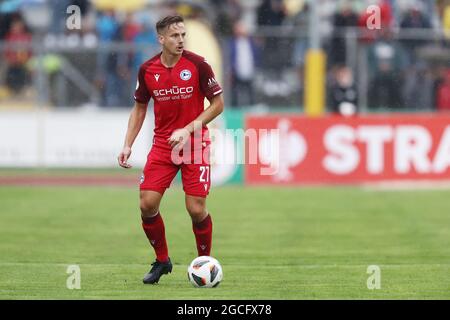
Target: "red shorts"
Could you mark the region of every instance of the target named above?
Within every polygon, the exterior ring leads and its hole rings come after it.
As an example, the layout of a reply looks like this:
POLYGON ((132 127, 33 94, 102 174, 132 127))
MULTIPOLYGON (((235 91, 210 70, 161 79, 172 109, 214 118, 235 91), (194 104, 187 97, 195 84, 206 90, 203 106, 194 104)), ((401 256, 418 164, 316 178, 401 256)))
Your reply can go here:
POLYGON ((194 151, 184 159, 176 159, 175 163, 172 159, 171 151, 154 145, 148 155, 141 179, 140 190, 152 190, 164 194, 165 190, 170 187, 171 183, 178 172, 179 168, 181 170, 183 189, 186 194, 201 197, 205 197, 209 194, 210 184, 210 169, 209 158, 210 146, 209 143, 200 150, 194 151))

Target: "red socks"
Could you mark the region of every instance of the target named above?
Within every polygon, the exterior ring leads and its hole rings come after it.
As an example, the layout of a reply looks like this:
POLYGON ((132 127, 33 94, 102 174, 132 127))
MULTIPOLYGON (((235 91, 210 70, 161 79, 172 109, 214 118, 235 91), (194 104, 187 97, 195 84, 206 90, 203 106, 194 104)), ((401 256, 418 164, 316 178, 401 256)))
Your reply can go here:
MULTIPOLYGON (((159 212, 156 216, 149 218, 142 218, 142 226, 145 233, 156 254, 156 259, 160 262, 166 262, 168 259, 168 249, 165 234, 165 228, 163 220, 159 212)), ((192 223, 195 236, 198 254, 200 256, 208 256, 210 255, 212 239, 212 220, 210 215, 208 214, 206 218, 199 223, 192 223)))
POLYGON ((212 223, 211 216, 208 214, 206 218, 202 221, 198 223, 193 223, 193 231, 195 235, 198 253, 199 256, 208 256, 210 255, 212 239, 212 223))
POLYGON ((168 259, 168 250, 165 235, 165 228, 163 220, 159 212, 156 216, 149 218, 142 218, 142 226, 147 237, 150 243, 154 249, 156 254, 156 259, 160 262, 166 262, 168 259))

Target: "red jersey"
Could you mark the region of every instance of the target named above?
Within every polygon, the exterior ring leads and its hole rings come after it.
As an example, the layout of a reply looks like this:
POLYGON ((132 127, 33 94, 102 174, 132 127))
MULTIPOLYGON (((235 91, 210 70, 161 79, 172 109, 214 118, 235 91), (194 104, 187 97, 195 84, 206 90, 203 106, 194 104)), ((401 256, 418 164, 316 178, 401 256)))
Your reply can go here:
MULTIPOLYGON (((212 68, 204 58, 191 52, 184 50, 180 59, 174 67, 169 68, 164 66, 161 62, 161 53, 142 64, 139 70, 138 79, 134 98, 137 103, 149 104, 150 97, 154 99, 154 112, 155 118, 154 141, 154 145, 170 150, 168 139, 175 130, 183 128, 198 117, 204 110, 204 97, 210 100, 215 96, 222 93, 222 89, 216 80, 212 68)), ((202 132, 203 141, 208 141, 208 129, 203 125, 202 132)))

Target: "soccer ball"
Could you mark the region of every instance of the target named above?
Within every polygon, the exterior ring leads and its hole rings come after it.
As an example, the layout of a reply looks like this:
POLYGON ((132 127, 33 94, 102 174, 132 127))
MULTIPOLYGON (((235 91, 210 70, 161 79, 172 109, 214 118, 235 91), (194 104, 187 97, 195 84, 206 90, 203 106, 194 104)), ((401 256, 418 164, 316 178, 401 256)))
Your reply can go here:
POLYGON ((208 256, 200 256, 193 260, 188 268, 188 278, 191 283, 194 287, 207 288, 217 287, 223 278, 223 273, 222 268, 219 262, 215 258, 208 256))

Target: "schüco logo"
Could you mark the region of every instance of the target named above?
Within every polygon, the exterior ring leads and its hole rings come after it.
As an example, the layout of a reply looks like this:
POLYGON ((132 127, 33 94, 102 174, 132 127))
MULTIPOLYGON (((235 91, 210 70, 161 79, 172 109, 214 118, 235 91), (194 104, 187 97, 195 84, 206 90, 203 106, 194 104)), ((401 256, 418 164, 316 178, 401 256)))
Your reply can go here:
POLYGON ((154 90, 153 93, 155 97, 162 96, 166 96, 184 94, 188 94, 192 93, 194 89, 192 86, 188 87, 184 87, 172 86, 174 87, 168 89, 164 89, 154 90))

